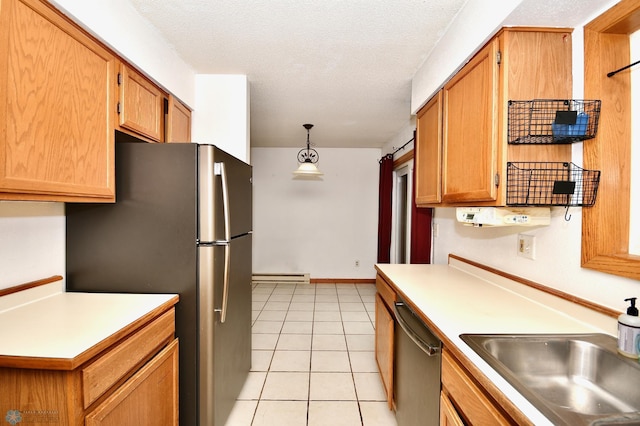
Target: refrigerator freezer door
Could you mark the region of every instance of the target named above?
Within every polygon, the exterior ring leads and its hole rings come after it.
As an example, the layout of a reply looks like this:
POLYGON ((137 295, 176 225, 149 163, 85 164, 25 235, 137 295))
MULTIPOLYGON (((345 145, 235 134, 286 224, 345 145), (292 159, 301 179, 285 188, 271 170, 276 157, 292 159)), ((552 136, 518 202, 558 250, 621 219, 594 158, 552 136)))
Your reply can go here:
POLYGON ((200 350, 199 348, 200 380, 199 391, 200 425, 224 425, 248 374, 251 363, 251 233, 242 237, 233 239, 228 248, 230 260, 228 305, 226 322, 222 323, 216 311, 220 309, 223 296, 222 283, 226 246, 200 246, 199 251, 200 256, 199 309, 200 323, 199 332, 200 350))
POLYGON ((252 227, 252 167, 212 145, 198 145, 199 157, 198 161, 199 175, 199 242, 204 243, 224 242, 228 240, 227 236, 233 237, 243 235, 251 231, 252 227), (223 179, 226 183, 226 192, 228 203, 225 207, 224 201, 223 179), (227 227, 225 223, 225 217, 229 218, 227 227))

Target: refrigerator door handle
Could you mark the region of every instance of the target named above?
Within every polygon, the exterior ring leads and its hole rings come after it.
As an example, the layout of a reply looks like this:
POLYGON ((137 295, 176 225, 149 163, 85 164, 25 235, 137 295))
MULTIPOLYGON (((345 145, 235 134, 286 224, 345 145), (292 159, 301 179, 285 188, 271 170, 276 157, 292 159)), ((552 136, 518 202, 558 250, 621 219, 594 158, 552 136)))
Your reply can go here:
POLYGON ((222 305, 221 309, 216 309, 216 311, 220 313, 220 322, 223 323, 226 321, 226 317, 228 302, 229 273, 230 271, 230 214, 227 175, 225 165, 222 161, 219 163, 215 163, 214 168, 215 174, 221 176, 222 191, 224 226, 224 231, 225 263, 223 275, 223 288, 222 305))
POLYGON ((230 207, 229 203, 228 182, 225 164, 226 163, 220 162, 214 164, 214 173, 221 177, 223 209, 224 225, 224 241, 229 242, 231 238, 230 221, 230 207))

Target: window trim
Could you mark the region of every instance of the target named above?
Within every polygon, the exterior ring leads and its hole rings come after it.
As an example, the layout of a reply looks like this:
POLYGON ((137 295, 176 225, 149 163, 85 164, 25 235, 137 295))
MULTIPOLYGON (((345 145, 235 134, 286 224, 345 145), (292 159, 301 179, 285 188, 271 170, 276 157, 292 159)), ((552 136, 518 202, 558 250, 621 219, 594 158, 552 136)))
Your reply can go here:
POLYGON ((631 63, 629 35, 640 29, 640 8, 635 0, 624 0, 596 18, 584 27, 585 99, 602 99, 602 107, 596 139, 585 141, 583 145, 584 168, 602 171, 596 203, 593 207, 584 208, 582 222, 582 245, 581 266, 602 272, 640 280, 640 257, 629 253, 630 196, 631 106, 630 79, 629 72, 622 72, 610 78, 605 74, 631 63))

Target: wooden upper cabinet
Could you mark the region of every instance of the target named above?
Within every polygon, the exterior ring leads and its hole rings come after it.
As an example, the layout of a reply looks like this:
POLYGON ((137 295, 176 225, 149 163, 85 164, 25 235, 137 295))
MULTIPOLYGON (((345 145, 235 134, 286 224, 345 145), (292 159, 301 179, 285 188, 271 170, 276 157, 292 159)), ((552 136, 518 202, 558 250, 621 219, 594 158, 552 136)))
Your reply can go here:
POLYGON ((0 199, 70 201, 112 201, 114 197, 114 122, 115 58, 112 54, 45 2, 34 0, 3 0, 0 4, 0 199))
POLYGON ((164 105, 165 95, 161 89, 137 71, 121 62, 118 76, 119 94, 118 113, 120 130, 136 135, 155 142, 164 142, 164 105))
POLYGON ((174 96, 170 95, 168 101, 168 110, 167 108, 168 117, 166 121, 167 125, 166 138, 166 142, 171 143, 180 142, 178 143, 191 142, 191 110, 175 98, 174 96))
POLYGON ((415 168, 421 172, 416 175, 415 186, 416 202, 418 206, 437 203, 441 203, 441 181, 442 171, 441 167, 442 139, 442 91, 439 91, 419 112, 416 119, 417 129, 415 148, 415 168))
POLYGON ((442 181, 443 189, 442 200, 449 203, 479 201, 492 201, 497 199, 497 185, 495 179, 501 158, 498 148, 498 42, 496 38, 488 44, 459 72, 443 88, 443 172, 442 181))
POLYGON ((570 30, 555 28, 504 28, 492 39, 466 64, 444 86, 417 114, 416 167, 416 203, 420 206, 506 206, 507 162, 527 161, 564 162, 572 161, 570 144, 522 145, 509 145, 507 140, 509 100, 558 99, 570 99, 572 94, 571 35, 570 30))
MULTIPOLYGON (((572 81, 572 53, 571 30, 564 29, 524 30, 504 30, 499 39, 503 62, 501 74, 502 88, 500 105, 501 109, 501 125, 502 137, 507 141, 508 111, 508 100, 556 99, 571 99, 573 90, 572 81)), ((533 145, 524 144, 508 145, 506 143, 508 161, 545 161, 566 162, 571 161, 571 144, 555 144, 533 145)))

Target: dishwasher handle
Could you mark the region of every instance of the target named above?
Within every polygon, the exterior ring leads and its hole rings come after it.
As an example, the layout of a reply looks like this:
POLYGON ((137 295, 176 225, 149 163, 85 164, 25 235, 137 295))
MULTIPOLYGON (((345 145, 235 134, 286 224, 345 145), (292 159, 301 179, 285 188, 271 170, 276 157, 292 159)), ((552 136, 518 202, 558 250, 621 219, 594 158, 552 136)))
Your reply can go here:
POLYGON ((407 323, 404 319, 398 309, 403 309, 411 310, 402 302, 395 302, 393 308, 398 323, 412 341, 425 353, 429 356, 435 356, 441 354, 441 346, 432 344, 424 341, 407 323))

